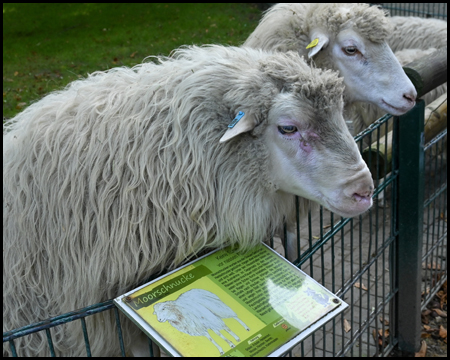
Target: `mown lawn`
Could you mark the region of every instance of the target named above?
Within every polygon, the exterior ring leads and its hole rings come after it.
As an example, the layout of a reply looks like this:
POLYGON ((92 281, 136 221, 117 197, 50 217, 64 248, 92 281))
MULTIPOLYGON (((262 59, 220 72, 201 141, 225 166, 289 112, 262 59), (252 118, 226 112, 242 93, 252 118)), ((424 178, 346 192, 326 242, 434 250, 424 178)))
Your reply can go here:
POLYGON ((27 106, 51 91, 62 88, 70 82, 97 70, 103 70, 118 66, 132 66, 142 62, 144 58, 150 55, 169 55, 170 51, 184 44, 202 44, 217 43, 239 46, 256 26, 260 18, 261 12, 254 4, 233 3, 229 4, 48 4, 3 4, 3 118, 11 118, 27 106))

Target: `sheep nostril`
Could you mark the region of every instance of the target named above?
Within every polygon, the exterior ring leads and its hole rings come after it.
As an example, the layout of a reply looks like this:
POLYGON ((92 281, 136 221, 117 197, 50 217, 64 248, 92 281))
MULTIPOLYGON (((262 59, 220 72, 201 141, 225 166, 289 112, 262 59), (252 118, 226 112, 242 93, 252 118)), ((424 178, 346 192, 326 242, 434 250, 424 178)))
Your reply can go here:
POLYGON ((371 197, 373 193, 373 190, 370 190, 370 191, 363 193, 355 193, 353 194, 353 198, 358 202, 370 202, 371 197))
POLYGON ((414 95, 404 94, 403 97, 410 102, 413 103, 415 102, 416 98, 414 95))

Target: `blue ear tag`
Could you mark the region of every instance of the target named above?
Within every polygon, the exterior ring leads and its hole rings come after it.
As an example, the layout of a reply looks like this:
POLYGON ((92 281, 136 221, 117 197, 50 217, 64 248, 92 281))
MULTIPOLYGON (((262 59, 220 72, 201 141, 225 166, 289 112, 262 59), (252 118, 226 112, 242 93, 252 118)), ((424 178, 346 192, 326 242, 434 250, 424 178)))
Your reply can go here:
POLYGON ((233 120, 228 126, 229 129, 230 127, 230 129, 234 127, 245 114, 243 111, 239 111, 239 112, 233 120))

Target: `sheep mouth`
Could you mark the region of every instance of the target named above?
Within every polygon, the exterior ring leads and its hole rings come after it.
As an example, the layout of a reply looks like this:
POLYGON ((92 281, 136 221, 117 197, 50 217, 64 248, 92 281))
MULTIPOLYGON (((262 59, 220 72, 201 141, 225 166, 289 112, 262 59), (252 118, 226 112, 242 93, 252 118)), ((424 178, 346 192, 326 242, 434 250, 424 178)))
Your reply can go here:
POLYGON ((381 98, 381 103, 385 109, 386 110, 391 114, 397 116, 402 115, 408 111, 413 107, 413 105, 409 106, 396 107, 388 103, 382 99, 381 98))
POLYGON ((360 215, 364 213, 372 207, 373 202, 371 198, 368 204, 359 206, 354 206, 353 208, 349 208, 345 209, 339 208, 331 204, 331 202, 327 200, 325 200, 325 207, 326 207, 331 211, 336 214, 345 218, 351 218, 360 215))

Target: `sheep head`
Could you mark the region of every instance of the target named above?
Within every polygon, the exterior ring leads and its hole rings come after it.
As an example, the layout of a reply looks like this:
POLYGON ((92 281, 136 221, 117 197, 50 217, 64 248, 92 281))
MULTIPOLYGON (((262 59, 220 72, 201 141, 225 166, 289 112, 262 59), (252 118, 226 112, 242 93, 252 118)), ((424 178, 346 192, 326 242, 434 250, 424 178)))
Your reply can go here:
MULTIPOLYGON (((374 104, 390 114, 401 115, 407 112, 414 106, 417 93, 412 83, 406 75, 397 59, 385 41, 378 43, 368 41, 364 38, 352 27, 339 32, 332 40, 328 40, 319 52, 313 47, 308 54, 313 58, 317 65, 329 63, 329 67, 339 71, 344 80, 346 88, 345 95, 346 102, 351 103, 360 101, 374 104)), ((327 37, 323 35, 314 35, 312 37, 322 39, 327 37)))
POLYGON ((266 13, 258 26, 243 45, 250 47, 282 51, 294 50, 315 63, 318 67, 337 70, 344 78, 346 104, 360 101, 371 103, 394 115, 404 114, 414 106, 417 94, 413 85, 403 70, 386 41, 393 29, 382 9, 364 4, 277 4, 266 13))
MULTIPOLYGON (((346 126, 342 115, 343 107, 343 92, 342 79, 337 77, 336 72, 313 69, 302 78, 292 82, 280 83, 280 73, 278 68, 267 66, 264 71, 281 88, 270 103, 266 119, 259 119, 258 115, 244 109, 220 139, 220 143, 226 143, 245 133, 250 133, 263 139, 268 151, 269 170, 274 188, 279 192, 294 194, 316 202, 344 217, 357 216, 370 208, 372 204, 373 182, 369 171, 359 152, 356 144, 346 126)), ((236 141, 253 141, 251 137, 244 137, 236 141)))

